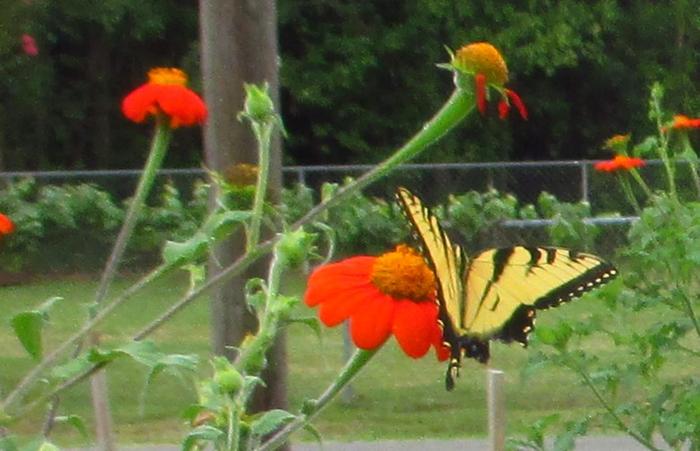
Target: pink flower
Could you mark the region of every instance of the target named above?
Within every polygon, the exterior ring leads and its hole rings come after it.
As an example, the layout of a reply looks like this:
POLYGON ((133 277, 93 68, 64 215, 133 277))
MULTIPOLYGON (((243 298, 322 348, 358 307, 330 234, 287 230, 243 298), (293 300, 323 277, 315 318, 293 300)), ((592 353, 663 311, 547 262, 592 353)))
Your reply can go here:
POLYGON ((22 44, 22 48, 25 54, 29 56, 34 57, 39 54, 39 50, 35 39, 30 35, 25 33, 21 36, 22 44))

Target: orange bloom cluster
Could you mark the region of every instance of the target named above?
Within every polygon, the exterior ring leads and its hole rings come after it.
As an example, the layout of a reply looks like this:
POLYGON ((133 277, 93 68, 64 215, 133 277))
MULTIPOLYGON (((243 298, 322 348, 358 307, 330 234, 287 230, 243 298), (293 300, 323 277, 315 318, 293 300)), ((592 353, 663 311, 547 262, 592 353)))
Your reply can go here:
POLYGON ((207 116, 207 109, 202 99, 194 92, 186 87, 187 77, 183 71, 173 68, 154 68, 148 72, 149 81, 137 88, 125 97, 122 103, 122 112, 129 119, 138 123, 143 122, 148 116, 162 114, 169 117, 171 127, 190 126, 203 123, 207 116))
POLYGON ((8 235, 14 232, 15 226, 11 219, 4 214, 0 213, 0 236, 8 235))
POLYGON ((663 131, 667 131, 669 128, 678 130, 683 129, 700 128, 700 118, 690 118, 684 115, 675 115, 672 124, 668 127, 664 127, 663 131))
POLYGON ((333 327, 349 319, 351 337, 357 347, 368 350, 378 348, 393 334, 403 351, 410 357, 419 358, 426 354, 432 345, 436 350, 439 360, 445 360, 449 355, 449 350, 442 345, 442 333, 438 321, 438 307, 435 297, 435 280, 432 272, 418 254, 408 246, 400 245, 394 250, 378 257, 358 256, 318 267, 309 278, 304 302, 311 307, 319 306, 319 318, 326 326, 333 327))
POLYGON ((616 155, 613 159, 599 162, 594 165, 595 169, 602 172, 614 172, 620 170, 628 170, 644 166, 646 164, 644 160, 634 157, 630 157, 623 155, 616 155))
POLYGON ((505 62, 499 51, 492 44, 485 42, 479 42, 463 46, 453 55, 452 66, 460 72, 474 75, 476 101, 478 110, 483 114, 486 112, 488 96, 488 87, 491 86, 501 93, 502 97, 498 104, 499 118, 506 119, 512 105, 514 105, 523 119, 528 119, 528 112, 521 98, 516 92, 504 87, 508 80, 508 70, 505 62))

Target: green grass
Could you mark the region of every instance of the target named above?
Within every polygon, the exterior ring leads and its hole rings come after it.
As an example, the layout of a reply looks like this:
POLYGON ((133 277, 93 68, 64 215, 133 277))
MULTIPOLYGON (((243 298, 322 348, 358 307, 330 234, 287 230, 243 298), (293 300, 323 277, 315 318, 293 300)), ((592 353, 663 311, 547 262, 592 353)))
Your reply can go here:
MULTIPOLYGON (((315 423, 326 439, 343 440, 435 437, 448 438, 484 435, 486 426, 484 367, 470 360, 465 362, 455 390, 447 393, 444 388, 445 364, 437 362, 432 353, 423 359, 413 360, 403 355, 392 338, 353 383, 354 399, 347 404, 338 399, 328 407, 315 423)), ((196 399, 191 384, 166 375, 159 378, 148 390, 145 408, 139 411, 145 373, 144 369, 129 361, 119 361, 108 368, 112 410, 119 439, 123 443, 152 443, 179 442, 187 429, 180 416, 183 410, 196 399)), ((5 394, 33 364, 6 326, 12 314, 37 304, 52 296, 60 295, 66 299, 54 307, 45 343, 47 348, 79 326, 86 315, 86 306, 93 296, 96 285, 93 281, 76 277, 60 280, 46 280, 22 286, 0 288, 0 391, 5 394)), ((496 344, 493 348, 492 367, 506 371, 507 414, 510 433, 514 433, 533 420, 557 411, 565 417, 574 416, 597 407, 589 392, 567 371, 555 368, 539 372, 532 378, 521 380, 519 370, 527 358, 527 352, 519 347, 496 344)), ((324 330, 321 341, 306 327, 295 325, 288 328, 289 344, 289 397, 292 410, 296 410, 304 399, 316 397, 334 377, 342 363, 342 328, 324 330)), ((127 338, 163 309, 186 287, 185 274, 158 282, 118 310, 113 318, 99 329, 104 343, 117 343, 127 338)), ((194 353, 200 355, 202 374, 209 368, 206 361, 209 356, 209 315, 206 298, 194 303, 151 337, 167 352, 194 353)), ((84 384, 67 392, 62 403, 62 414, 77 413, 90 422, 90 403, 87 388, 84 384)), ((594 302, 580 300, 554 311, 542 313, 538 325, 584 316, 594 302)), ((74 444, 83 442, 80 436, 65 425, 57 429, 57 441, 74 444)), ((599 340, 587 343, 587 349, 614 355, 616 351, 606 342, 599 340)), ((41 422, 42 411, 20 423, 20 430, 29 433, 41 422)), ((645 319, 635 318, 626 323, 627 327, 644 327, 645 319)), ((311 439, 302 432, 295 440, 311 439)), ((126 281, 117 282, 116 288, 126 286, 126 281)))

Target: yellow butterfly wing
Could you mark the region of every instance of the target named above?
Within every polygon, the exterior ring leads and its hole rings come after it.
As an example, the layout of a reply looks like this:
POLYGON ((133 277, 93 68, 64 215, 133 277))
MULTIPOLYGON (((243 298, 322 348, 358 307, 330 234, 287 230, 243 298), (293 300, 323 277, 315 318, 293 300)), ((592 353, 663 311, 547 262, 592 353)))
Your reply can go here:
POLYGON ((459 332, 485 338, 492 337, 508 342, 517 341, 526 346, 528 333, 532 330, 536 309, 546 309, 571 300, 611 280, 616 274, 616 269, 610 264, 597 256, 561 248, 516 246, 507 248, 485 250, 470 261, 465 280, 466 294, 465 302, 466 308, 462 321, 464 328, 459 332))

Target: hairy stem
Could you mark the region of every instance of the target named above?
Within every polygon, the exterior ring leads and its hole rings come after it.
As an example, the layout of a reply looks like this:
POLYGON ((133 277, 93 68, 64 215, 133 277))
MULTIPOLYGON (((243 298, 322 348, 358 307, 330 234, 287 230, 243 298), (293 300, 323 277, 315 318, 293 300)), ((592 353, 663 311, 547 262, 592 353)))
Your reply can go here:
POLYGON ((337 377, 313 404, 309 409, 284 427, 267 440, 260 446, 255 449, 255 451, 269 451, 275 449, 287 441, 290 435, 294 432, 302 428, 323 410, 334 397, 351 381, 376 353, 378 349, 372 350, 366 350, 358 349, 340 372, 337 377))

